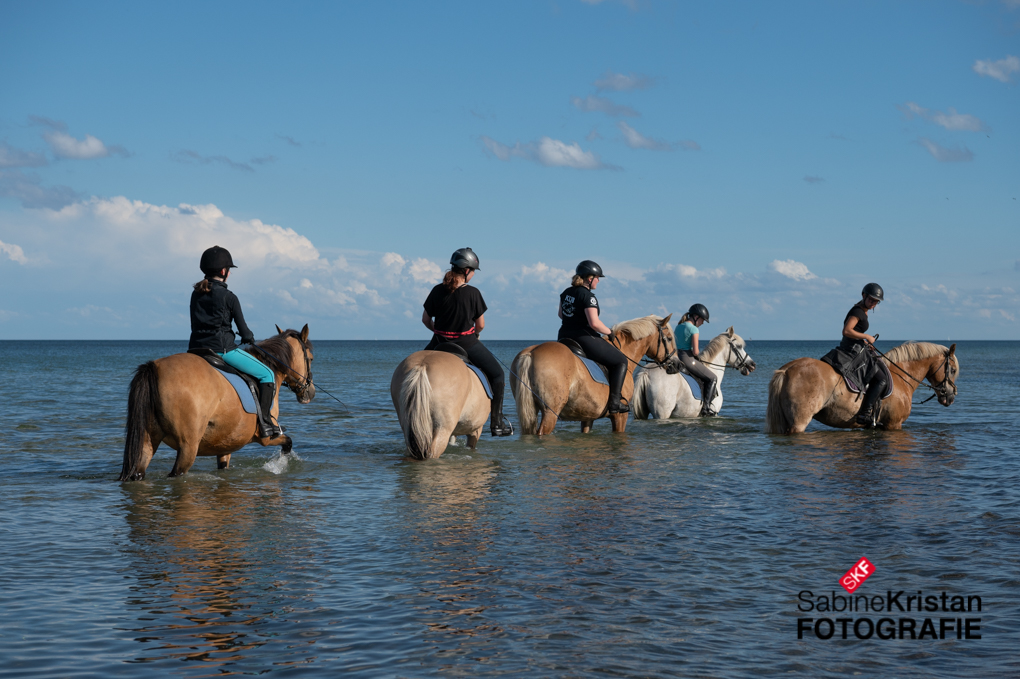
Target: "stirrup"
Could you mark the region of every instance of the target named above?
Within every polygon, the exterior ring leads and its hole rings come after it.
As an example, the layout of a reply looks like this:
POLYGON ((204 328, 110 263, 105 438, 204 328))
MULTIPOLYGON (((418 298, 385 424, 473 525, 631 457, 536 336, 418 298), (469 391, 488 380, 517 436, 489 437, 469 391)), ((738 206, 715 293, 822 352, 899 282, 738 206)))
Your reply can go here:
POLYGON ((513 435, 514 431, 512 424, 507 417, 501 415, 499 425, 493 424, 490 427, 490 434, 495 437, 504 437, 513 435))
POLYGON ((622 397, 621 396, 615 406, 611 403, 607 408, 608 414, 625 414, 630 412, 629 403, 630 402, 622 397))

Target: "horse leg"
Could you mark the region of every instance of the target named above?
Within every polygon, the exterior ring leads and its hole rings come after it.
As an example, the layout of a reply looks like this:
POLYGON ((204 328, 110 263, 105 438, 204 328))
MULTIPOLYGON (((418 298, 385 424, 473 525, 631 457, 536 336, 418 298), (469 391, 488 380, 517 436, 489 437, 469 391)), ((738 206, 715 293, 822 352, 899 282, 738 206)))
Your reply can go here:
POLYGON ((198 444, 185 439, 179 442, 180 447, 176 459, 175 463, 169 475, 170 477, 174 477, 185 474, 189 470, 196 460, 198 448, 198 444))
POLYGON ((557 414, 547 409, 543 408, 541 412, 541 421, 537 433, 540 436, 550 434, 554 429, 558 418, 557 414))
MULTIPOLYGON (((452 437, 452 429, 441 429, 435 433, 432 441, 431 452, 428 459, 438 458, 445 450, 447 448, 452 437)), ((470 436, 469 438, 469 447, 470 445, 470 436)))
POLYGON ((477 443, 483 432, 484 425, 473 432, 467 436, 467 447, 471 449, 476 449, 477 443))
POLYGON ((581 432, 585 434, 589 433, 593 425, 593 421, 587 420, 581 422, 581 432))
POLYGON ((282 448, 281 452, 284 454, 290 454, 293 448, 293 444, 292 439, 288 436, 284 435, 275 440, 280 440, 282 444, 282 448))
POLYGON ((226 469, 230 466, 229 465, 231 454, 217 456, 217 468, 221 470, 226 469))
POLYGON ((628 418, 628 413, 614 413, 608 415, 612 425, 612 432, 622 432, 625 430, 628 418))
POLYGON ((163 439, 163 432, 157 428, 153 430, 148 430, 142 440, 142 446, 140 459, 130 479, 131 480, 139 480, 144 479, 147 468, 156 450, 163 439))

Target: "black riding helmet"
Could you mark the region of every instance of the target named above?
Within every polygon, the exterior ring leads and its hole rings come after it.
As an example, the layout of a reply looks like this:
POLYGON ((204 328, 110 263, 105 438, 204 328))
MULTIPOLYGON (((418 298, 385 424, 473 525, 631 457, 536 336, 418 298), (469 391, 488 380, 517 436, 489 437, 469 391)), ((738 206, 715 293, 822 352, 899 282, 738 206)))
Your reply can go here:
POLYGON ((200 268, 204 274, 216 274, 225 268, 238 268, 233 264, 231 256, 228 250, 217 245, 209 248, 202 253, 200 264, 200 268))
POLYGON ((477 256, 470 247, 467 247, 456 250, 451 257, 450 262, 451 266, 463 269, 467 268, 479 270, 479 260, 477 256))
POLYGON ((876 283, 869 283, 862 289, 862 297, 872 297, 880 302, 884 300, 884 292, 881 286, 876 283))
POLYGON ((700 303, 696 303, 691 306, 688 312, 688 316, 697 316, 704 319, 706 323, 709 322, 709 313, 706 307, 700 303))
POLYGON ((600 277, 606 277, 601 268, 597 263, 591 260, 584 260, 578 264, 575 270, 575 274, 583 278, 586 278, 590 276, 600 277))

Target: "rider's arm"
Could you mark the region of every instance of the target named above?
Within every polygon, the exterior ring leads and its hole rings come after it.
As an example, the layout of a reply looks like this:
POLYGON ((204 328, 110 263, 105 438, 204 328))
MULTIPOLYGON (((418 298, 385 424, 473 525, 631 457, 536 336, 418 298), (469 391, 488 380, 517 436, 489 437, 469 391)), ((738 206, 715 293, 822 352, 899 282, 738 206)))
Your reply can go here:
POLYGON ((475 328, 476 334, 480 334, 480 332, 484 329, 485 325, 484 314, 482 314, 475 319, 475 328))
POLYGON ((435 332, 432 318, 427 311, 424 311, 422 317, 422 322, 425 327, 429 330, 435 332))
POLYGON ((859 340, 863 340, 869 344, 874 344, 874 337, 868 334, 859 332, 853 328, 859 323, 857 318, 853 316, 849 316, 846 320, 842 333, 843 336, 852 339, 859 340))
POLYGON ((610 335, 613 331, 600 321, 598 314, 597 309, 593 308, 586 308, 585 313, 589 326, 597 332, 606 335, 610 335))
POLYGON ((254 344, 254 335, 245 322, 239 301, 235 295, 230 295, 228 303, 232 318, 238 330, 242 343, 247 344, 254 344))
POLYGON ((691 336, 691 351, 694 356, 699 356, 699 335, 697 333, 691 336))
POLYGON ((562 306, 558 306, 558 315, 560 319, 563 319, 563 313, 562 306))

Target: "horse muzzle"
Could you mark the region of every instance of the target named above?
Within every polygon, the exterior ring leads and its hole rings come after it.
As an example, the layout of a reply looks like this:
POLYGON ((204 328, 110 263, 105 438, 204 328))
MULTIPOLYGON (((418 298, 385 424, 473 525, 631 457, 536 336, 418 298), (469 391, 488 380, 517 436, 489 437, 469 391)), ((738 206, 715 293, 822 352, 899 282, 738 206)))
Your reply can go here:
POLYGON ((943 395, 939 395, 937 399, 939 403, 945 407, 948 407, 952 405, 955 399, 955 395, 951 393, 948 393, 943 395))
POLYGON ((306 404, 312 401, 315 396, 316 392, 314 384, 309 384, 308 388, 301 393, 297 395, 297 399, 300 404, 306 404))
POLYGON ((681 372, 681 362, 678 356, 673 356, 665 367, 666 374, 672 375, 677 374, 681 372))
POLYGON ((742 375, 746 376, 755 371, 756 365, 754 361, 749 359, 739 370, 742 375))

